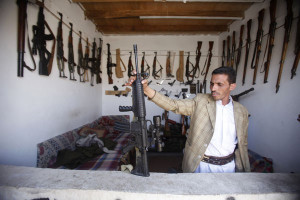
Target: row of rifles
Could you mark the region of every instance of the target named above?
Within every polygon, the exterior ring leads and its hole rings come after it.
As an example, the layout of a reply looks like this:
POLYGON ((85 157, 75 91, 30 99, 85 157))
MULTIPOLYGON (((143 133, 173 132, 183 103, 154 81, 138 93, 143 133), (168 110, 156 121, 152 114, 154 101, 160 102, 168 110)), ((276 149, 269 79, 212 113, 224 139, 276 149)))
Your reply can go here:
POLYGON ((58 69, 59 69, 59 77, 63 78, 67 78, 64 71, 65 69, 65 62, 68 62, 69 76, 69 80, 76 81, 75 75, 76 69, 79 76, 79 82, 85 82, 89 81, 88 71, 91 72, 90 82, 93 87, 95 76, 97 85, 102 82, 100 75, 101 71, 100 67, 101 63, 102 46, 103 40, 99 38, 100 42, 98 48, 95 40, 92 44, 92 57, 88 56, 90 51, 88 39, 87 37, 86 43, 85 54, 83 54, 82 44, 81 40, 82 40, 81 32, 79 31, 80 36, 78 46, 78 60, 77 65, 74 60, 73 39, 73 24, 69 22, 70 28, 68 40, 68 59, 64 58, 63 41, 63 31, 62 27, 63 23, 63 14, 59 12, 60 20, 58 24, 57 37, 55 37, 44 16, 44 2, 34 2, 39 6, 38 19, 37 24, 32 27, 33 32, 32 47, 31 47, 29 37, 27 39, 28 46, 31 57, 33 61, 33 67, 29 67, 24 61, 26 28, 27 20, 27 0, 18 0, 17 3, 19 8, 18 15, 18 76, 23 78, 24 71, 24 67, 30 71, 35 71, 37 67, 35 62, 34 55, 39 55, 39 61, 38 66, 40 75, 48 76, 51 74, 56 42, 57 42, 56 56, 58 69), (52 45, 51 52, 47 50, 46 45, 47 41, 52 41, 52 45), (45 29, 46 27, 50 34, 45 34, 45 29))
MULTIPOLYGON (((277 0, 271 0, 269 9, 270 13, 270 22, 268 36, 263 61, 267 51, 267 59, 261 67, 260 73, 264 73, 264 83, 268 83, 268 77, 272 54, 272 50, 274 46, 275 32, 277 23, 276 22, 276 12, 277 0)), ((226 44, 226 40, 223 40, 222 65, 225 66, 225 58, 226 60, 226 65, 231 67, 235 67, 237 72, 240 61, 241 53, 243 43, 243 39, 244 25, 241 25, 240 30, 240 35, 238 48, 236 50, 235 37, 235 31, 233 31, 231 46, 230 50, 230 36, 227 37, 227 55, 225 55, 226 44)), ((276 94, 279 90, 281 77, 287 50, 292 24, 293 19, 293 15, 292 8, 293 0, 286 0, 287 10, 287 14, 285 18, 285 23, 284 25, 285 31, 279 69, 276 86, 276 94)), ((258 18, 258 28, 256 36, 255 45, 253 56, 251 64, 251 69, 254 69, 252 84, 256 84, 256 77, 258 69, 258 65, 261 52, 262 41, 263 37, 263 24, 265 8, 259 11, 258 18)), ((291 80, 295 76, 300 56, 300 18, 298 19, 297 30, 296 43, 294 52, 296 56, 291 71, 291 80)), ((251 29, 252 19, 247 21, 247 35, 245 48, 246 48, 243 74, 242 83, 244 85, 246 76, 251 39, 250 33, 251 29)))

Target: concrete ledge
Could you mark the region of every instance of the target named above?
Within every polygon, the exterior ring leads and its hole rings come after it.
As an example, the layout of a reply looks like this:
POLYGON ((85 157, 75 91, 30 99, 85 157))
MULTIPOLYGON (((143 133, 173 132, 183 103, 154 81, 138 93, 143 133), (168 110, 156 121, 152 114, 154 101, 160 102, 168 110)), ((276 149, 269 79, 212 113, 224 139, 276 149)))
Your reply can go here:
POLYGON ((172 200, 193 199, 206 199, 213 200, 217 199, 228 200, 236 200, 241 199, 245 200, 270 199, 274 200, 291 199, 300 199, 300 174, 271 174, 249 173, 221 174, 191 174, 187 173, 179 174, 150 173, 150 177, 140 177, 122 172, 100 171, 66 170, 61 170, 14 166, 0 165, 0 199, 6 200, 13 200, 45 198, 61 200, 65 199, 80 200, 86 199, 91 200, 127 200, 140 199, 151 200, 168 199, 172 200))

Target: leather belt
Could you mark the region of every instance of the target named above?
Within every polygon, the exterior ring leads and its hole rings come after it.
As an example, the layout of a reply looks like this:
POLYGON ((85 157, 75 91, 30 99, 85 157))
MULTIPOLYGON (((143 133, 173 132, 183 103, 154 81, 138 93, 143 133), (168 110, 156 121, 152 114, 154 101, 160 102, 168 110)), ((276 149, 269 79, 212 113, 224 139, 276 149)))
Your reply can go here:
POLYGON ((217 157, 204 155, 202 160, 201 161, 211 164, 216 165, 224 165, 230 162, 234 159, 234 153, 233 153, 229 155, 224 157, 217 157))

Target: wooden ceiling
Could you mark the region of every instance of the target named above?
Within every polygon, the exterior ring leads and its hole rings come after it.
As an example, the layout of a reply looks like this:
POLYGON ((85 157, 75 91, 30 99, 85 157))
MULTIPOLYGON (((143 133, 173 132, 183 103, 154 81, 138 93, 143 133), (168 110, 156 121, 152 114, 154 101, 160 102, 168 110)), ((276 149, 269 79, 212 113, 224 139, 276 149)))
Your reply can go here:
POLYGON ((113 34, 125 34, 125 35, 140 34, 218 34, 227 30, 229 25, 234 21, 243 19, 245 10, 249 8, 254 2, 260 2, 264 0, 205 0, 155 0, 73 0, 73 2, 79 3, 84 10, 87 18, 91 20, 96 24, 98 31, 106 35, 113 34))

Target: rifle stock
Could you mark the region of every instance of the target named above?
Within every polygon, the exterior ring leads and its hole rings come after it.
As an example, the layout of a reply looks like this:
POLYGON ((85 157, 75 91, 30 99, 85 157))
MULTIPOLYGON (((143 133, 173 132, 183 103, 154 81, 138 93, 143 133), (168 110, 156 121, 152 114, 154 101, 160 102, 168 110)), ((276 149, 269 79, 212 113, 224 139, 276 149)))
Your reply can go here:
POLYGON ((246 45, 245 58, 244 67, 243 74, 242 85, 246 84, 245 83, 246 73, 247 71, 248 59, 250 47, 251 39, 250 30, 251 32, 252 19, 250 19, 249 21, 248 19, 247 26, 247 34, 246 45))
POLYGON ((184 71, 184 51, 179 51, 179 66, 176 72, 176 80, 180 82, 184 82, 184 77, 183 79, 184 71))
POLYGON ((207 80, 206 80, 209 69, 211 64, 212 52, 213 47, 214 43, 213 41, 209 41, 209 48, 206 61, 204 67, 202 71, 204 71, 205 67, 206 69, 206 71, 204 75, 204 79, 202 85, 201 93, 202 93, 202 89, 203 89, 205 94, 206 92, 206 84, 207 80))
POLYGON ((298 18, 297 28, 296 37, 295 50, 294 52, 296 56, 294 61, 293 66, 291 70, 291 78, 292 80, 295 75, 296 75, 296 71, 299 63, 300 55, 300 18, 298 18))
POLYGON ((107 52, 108 50, 107 57, 107 68, 108 82, 109 84, 113 84, 112 73, 113 75, 112 71, 112 67, 116 67, 116 64, 112 63, 112 59, 110 49, 110 45, 111 44, 107 43, 107 50, 108 48, 107 52))
POLYGON ((230 67, 233 67, 234 66, 235 56, 236 45, 235 40, 235 31, 233 31, 232 42, 231 58, 230 67))
POLYGON ((239 44, 237 52, 236 63, 235 61, 236 67, 236 72, 237 74, 239 64, 240 62, 241 54, 243 43, 243 37, 244 29, 244 25, 241 25, 240 30, 239 44))
POLYGON ((121 58, 121 55, 119 47, 117 50, 116 48, 116 62, 115 73, 117 78, 121 78, 125 77, 123 76, 123 72, 127 71, 126 70, 125 64, 123 62, 121 58), (122 71, 121 64, 121 62, 123 66, 125 70, 126 71, 122 71))
POLYGON ((70 80, 75 81, 76 81, 74 73, 75 71, 75 67, 76 65, 74 61, 74 57, 73 44, 73 39, 72 35, 73 31, 73 25, 72 23, 68 23, 70 24, 70 28, 68 42, 68 51, 69 49, 68 56, 68 65, 70 76, 70 80))

